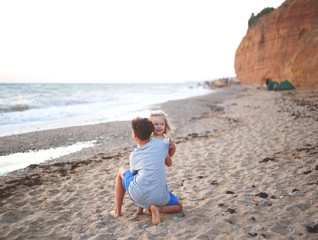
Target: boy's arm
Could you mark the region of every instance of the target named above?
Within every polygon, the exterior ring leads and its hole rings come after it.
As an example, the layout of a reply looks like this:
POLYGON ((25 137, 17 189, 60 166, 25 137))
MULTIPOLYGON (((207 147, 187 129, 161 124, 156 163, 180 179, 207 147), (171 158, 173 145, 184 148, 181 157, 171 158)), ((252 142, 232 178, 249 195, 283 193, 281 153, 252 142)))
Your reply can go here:
POLYGON ((169 154, 171 157, 175 154, 176 148, 176 147, 172 140, 170 138, 169 140, 169 154))
POLYGON ((169 167, 172 165, 172 159, 170 155, 171 154, 168 154, 165 160, 165 165, 169 167))

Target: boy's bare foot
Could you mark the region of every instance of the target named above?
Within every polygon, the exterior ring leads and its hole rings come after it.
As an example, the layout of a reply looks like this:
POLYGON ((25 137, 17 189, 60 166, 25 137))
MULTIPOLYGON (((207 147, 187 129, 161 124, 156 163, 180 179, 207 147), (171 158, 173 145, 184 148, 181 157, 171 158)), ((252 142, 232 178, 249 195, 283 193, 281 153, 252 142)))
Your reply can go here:
POLYGON ((133 217, 134 218, 138 216, 143 214, 143 210, 139 211, 141 210, 137 210, 137 212, 133 214, 132 218, 133 217))
POLYGON ((152 222, 155 226, 156 225, 160 224, 160 217, 159 208, 157 206, 153 205, 151 206, 152 218, 152 222))
POLYGON ((110 211, 109 214, 110 217, 117 219, 120 215, 121 214, 116 213, 115 209, 114 211, 110 211))

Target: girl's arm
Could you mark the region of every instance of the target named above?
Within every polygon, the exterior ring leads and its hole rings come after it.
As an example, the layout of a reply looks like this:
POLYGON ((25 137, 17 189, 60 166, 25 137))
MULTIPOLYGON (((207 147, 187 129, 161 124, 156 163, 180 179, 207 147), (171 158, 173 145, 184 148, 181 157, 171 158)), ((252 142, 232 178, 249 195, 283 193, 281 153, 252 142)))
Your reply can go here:
POLYGON ((170 138, 169 140, 169 154, 171 157, 175 154, 176 148, 176 147, 172 140, 170 138))
POLYGON ((170 155, 171 154, 168 154, 165 160, 165 165, 169 167, 172 165, 172 159, 170 155))

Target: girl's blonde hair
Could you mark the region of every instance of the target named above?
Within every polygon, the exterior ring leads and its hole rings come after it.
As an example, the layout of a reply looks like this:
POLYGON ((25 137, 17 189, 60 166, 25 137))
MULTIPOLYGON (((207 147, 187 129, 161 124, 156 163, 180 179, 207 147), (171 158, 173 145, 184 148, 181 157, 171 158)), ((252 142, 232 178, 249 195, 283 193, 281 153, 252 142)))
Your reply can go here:
POLYGON ((165 122, 165 129, 164 134, 166 134, 170 132, 173 132, 173 126, 171 125, 167 116, 162 110, 156 110, 158 111, 154 111, 150 113, 149 120, 152 121, 153 121, 153 117, 158 116, 163 117, 165 122))

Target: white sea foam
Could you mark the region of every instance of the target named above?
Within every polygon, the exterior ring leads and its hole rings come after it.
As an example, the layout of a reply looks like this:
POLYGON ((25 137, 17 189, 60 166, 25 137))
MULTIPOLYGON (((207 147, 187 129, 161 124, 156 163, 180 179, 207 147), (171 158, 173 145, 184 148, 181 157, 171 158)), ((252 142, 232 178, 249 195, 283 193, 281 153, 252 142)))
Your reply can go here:
POLYGON ((95 141, 89 141, 87 142, 79 142, 70 146, 54 148, 36 151, 30 151, 22 153, 16 153, 4 156, 0 156, 0 175, 4 175, 10 172, 27 167, 31 164, 37 164, 42 163, 46 161, 55 159, 81 150, 87 148, 94 146, 95 141))

